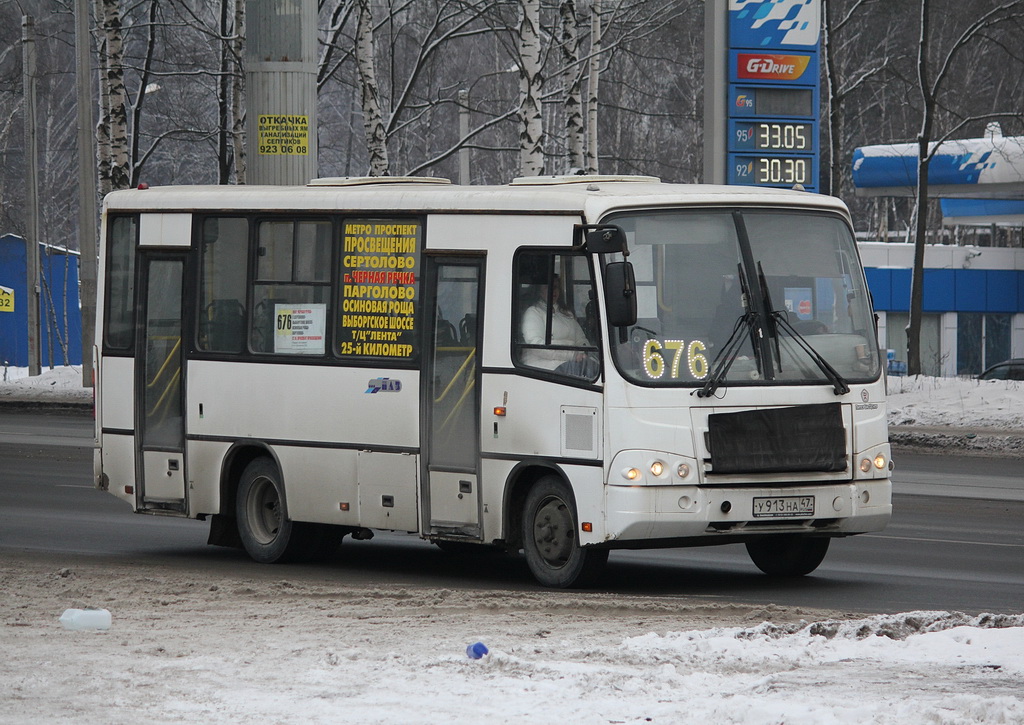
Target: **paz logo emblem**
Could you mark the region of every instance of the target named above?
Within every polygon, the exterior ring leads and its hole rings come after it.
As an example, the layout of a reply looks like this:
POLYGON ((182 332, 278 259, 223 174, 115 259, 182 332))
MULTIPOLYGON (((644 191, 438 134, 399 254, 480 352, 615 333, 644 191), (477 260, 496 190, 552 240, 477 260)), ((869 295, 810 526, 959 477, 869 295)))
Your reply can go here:
POLYGON ((403 388, 400 380, 383 377, 381 378, 369 379, 367 388, 365 394, 376 394, 382 392, 400 392, 403 388))
POLYGON ((869 402, 869 393, 867 389, 862 389, 860 396, 861 396, 862 402, 866 403, 869 402))

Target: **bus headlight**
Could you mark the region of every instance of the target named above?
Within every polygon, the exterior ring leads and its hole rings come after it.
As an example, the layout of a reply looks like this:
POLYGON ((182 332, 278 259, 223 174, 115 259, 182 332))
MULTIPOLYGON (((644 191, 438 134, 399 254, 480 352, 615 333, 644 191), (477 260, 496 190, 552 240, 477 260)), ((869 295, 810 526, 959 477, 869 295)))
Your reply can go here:
POLYGON ((690 474, 690 466, 685 463, 680 463, 677 468, 676 473, 680 479, 687 479, 690 474))
POLYGON ((865 457, 860 463, 860 470, 865 474, 870 472, 871 468, 871 461, 865 457))
POLYGON ((873 461, 875 468, 879 470, 883 470, 886 466, 886 459, 883 454, 877 454, 873 461))
POLYGON ((659 477, 663 474, 664 470, 664 464, 660 461, 655 461, 650 465, 650 470, 653 476, 659 477))
POLYGON ((625 479, 629 481, 636 481, 640 479, 641 474, 640 470, 634 467, 623 470, 622 474, 625 479))

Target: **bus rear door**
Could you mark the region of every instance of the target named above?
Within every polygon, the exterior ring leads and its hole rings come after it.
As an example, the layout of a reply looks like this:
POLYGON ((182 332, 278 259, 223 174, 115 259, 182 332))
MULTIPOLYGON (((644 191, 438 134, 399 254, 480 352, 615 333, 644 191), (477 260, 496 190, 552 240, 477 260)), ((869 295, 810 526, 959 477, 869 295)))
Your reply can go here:
POLYGON ((482 301, 484 260, 483 256, 427 257, 427 335, 422 407, 422 442, 425 471, 422 477, 421 501, 425 533, 480 540, 481 502, 478 479, 480 448, 480 345, 482 329, 482 301))
POLYGON ((184 394, 184 358, 182 328, 186 254, 161 251, 142 251, 140 259, 141 310, 142 324, 136 356, 136 433, 137 509, 186 514, 184 394))

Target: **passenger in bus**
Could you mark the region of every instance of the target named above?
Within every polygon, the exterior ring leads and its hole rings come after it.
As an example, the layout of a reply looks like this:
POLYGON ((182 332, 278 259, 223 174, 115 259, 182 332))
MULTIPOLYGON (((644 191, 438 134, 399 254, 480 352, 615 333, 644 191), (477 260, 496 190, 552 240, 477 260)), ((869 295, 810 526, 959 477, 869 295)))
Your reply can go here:
MULTIPOLYGON (((549 292, 548 285, 537 285, 535 302, 523 314, 521 325, 522 341, 527 345, 549 346, 591 347, 591 343, 570 310, 562 304, 559 278, 556 274, 552 279, 550 298, 553 309, 551 316, 551 340, 546 340, 549 292)), ((587 353, 581 350, 570 350, 535 347, 523 348, 522 362, 527 365, 582 377, 592 377, 593 361, 589 361, 587 353)))

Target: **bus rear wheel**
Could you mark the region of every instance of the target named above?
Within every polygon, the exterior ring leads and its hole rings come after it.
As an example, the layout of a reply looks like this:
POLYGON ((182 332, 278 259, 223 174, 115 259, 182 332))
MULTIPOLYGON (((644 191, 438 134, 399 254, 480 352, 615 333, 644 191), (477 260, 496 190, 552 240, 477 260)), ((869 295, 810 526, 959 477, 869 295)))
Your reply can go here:
POLYGON ((538 481, 528 493, 524 506, 522 538, 524 551, 530 571, 540 584, 550 587, 565 588, 585 586, 591 583, 601 574, 608 557, 608 550, 580 546, 571 490, 562 480, 554 476, 546 476, 538 481))
POLYGON ((746 542, 747 552, 755 565, 764 573, 772 576, 793 577, 803 576, 812 572, 821 564, 827 552, 831 539, 823 537, 812 537, 796 534, 791 535, 787 534, 761 538, 746 542))
POLYGON ((267 458, 257 458, 248 464, 242 473, 236 499, 236 515, 239 535, 245 549, 253 560, 262 563, 278 563, 307 558, 315 551, 316 543, 312 538, 313 530, 287 519, 284 504, 284 490, 282 478, 274 462, 267 458))

